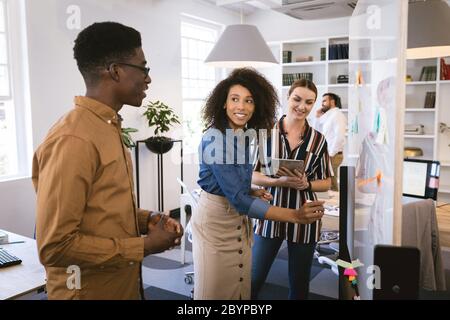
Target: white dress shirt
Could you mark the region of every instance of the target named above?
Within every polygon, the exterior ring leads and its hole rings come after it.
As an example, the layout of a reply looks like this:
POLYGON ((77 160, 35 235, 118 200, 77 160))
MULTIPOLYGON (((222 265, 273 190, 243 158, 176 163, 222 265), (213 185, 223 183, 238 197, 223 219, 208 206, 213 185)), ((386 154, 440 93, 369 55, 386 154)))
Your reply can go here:
POLYGON ((327 142, 328 148, 328 152, 330 156, 335 156, 338 152, 342 152, 344 148, 345 140, 345 136, 347 129, 347 119, 339 108, 336 107, 329 110, 319 118, 316 118, 315 125, 316 125, 315 129, 322 133, 325 137, 327 142))

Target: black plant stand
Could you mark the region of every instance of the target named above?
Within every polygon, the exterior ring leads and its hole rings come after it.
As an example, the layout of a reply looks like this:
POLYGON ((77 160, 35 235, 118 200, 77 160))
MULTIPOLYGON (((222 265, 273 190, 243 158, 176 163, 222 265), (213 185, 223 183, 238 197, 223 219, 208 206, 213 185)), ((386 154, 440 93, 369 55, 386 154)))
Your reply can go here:
MULTIPOLYGON (((158 176, 158 211, 164 211, 164 199, 163 192, 164 194, 163 183, 163 154, 157 154, 158 176)), ((135 147, 136 177, 137 206, 140 207, 140 193, 139 172, 139 146, 141 142, 145 144, 145 140, 138 140, 135 147)), ((173 140, 174 143, 180 142, 181 172, 181 180, 183 180, 183 147, 182 140, 173 140)), ((183 191, 182 186, 181 188, 181 194, 183 191)))

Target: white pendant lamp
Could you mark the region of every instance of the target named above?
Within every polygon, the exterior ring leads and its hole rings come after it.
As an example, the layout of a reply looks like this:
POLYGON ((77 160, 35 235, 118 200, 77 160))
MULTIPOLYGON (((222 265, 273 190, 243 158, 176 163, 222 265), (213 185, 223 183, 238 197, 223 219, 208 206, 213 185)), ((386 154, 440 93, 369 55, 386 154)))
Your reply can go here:
POLYGON ((414 59, 432 58, 450 56, 450 8, 446 2, 439 0, 415 1, 410 1, 408 8, 408 34, 407 59, 414 59))
POLYGON ((256 26, 245 24, 228 25, 204 62, 209 66, 229 68, 250 67, 258 68, 275 66, 278 63, 256 26))

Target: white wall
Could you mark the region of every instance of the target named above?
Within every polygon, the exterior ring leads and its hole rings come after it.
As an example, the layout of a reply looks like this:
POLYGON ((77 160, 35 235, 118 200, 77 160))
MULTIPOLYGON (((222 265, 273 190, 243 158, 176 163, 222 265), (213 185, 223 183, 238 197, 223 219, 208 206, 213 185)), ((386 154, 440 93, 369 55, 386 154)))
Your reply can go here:
POLYGON ((11 181, 0 182, 0 201, 1 205, 0 218, 0 228, 33 238, 35 223, 35 194, 30 178, 11 181))
MULTIPOLYGON (((186 13, 225 25, 239 22, 239 14, 213 6, 201 0, 110 0, 106 1, 78 0, 42 0, 38 1, 26 1, 30 86, 33 132, 33 149, 41 143, 52 124, 72 107, 73 96, 84 94, 84 85, 73 58, 73 41, 80 30, 69 30, 66 26, 66 21, 69 15, 66 11, 69 5, 78 5, 81 10, 81 29, 94 22, 107 20, 120 22, 132 26, 141 32, 144 50, 151 69, 150 73, 152 80, 148 93, 148 100, 158 99, 164 101, 175 109, 178 115, 182 116, 180 38, 180 25, 181 13, 186 13)), ((348 19, 337 19, 325 21, 301 21, 273 11, 261 11, 245 18, 245 22, 257 25, 266 40, 271 41, 306 38, 348 33, 348 19)), ((34 226, 35 198, 30 178, 21 180, 0 183, 0 200, 1 204, 0 227, 32 237, 34 226)), ((156 156, 142 147, 140 154, 141 208, 157 208, 157 191, 156 156)), ((178 207, 180 189, 175 180, 179 173, 179 149, 177 148, 165 156, 164 178, 165 188, 165 210, 178 207)), ((129 107, 124 107, 121 112, 125 119, 124 126, 136 127, 141 131, 133 136, 137 139, 144 139, 151 135, 152 130, 148 129, 141 115, 142 111, 129 107)), ((190 188, 194 187, 198 172, 197 164, 185 164, 185 180, 190 188)), ((181 128, 171 133, 174 138, 181 138, 181 128)))
MULTIPOLYGON (((200 0, 110 0, 106 1, 78 0, 41 0, 26 2, 31 105, 33 130, 33 149, 41 143, 52 124, 66 112, 71 109, 74 95, 84 95, 85 88, 73 57, 73 41, 80 30, 69 30, 66 26, 66 21, 69 16, 66 12, 68 5, 78 5, 81 10, 81 29, 97 21, 117 21, 133 27, 141 32, 144 50, 151 69, 150 73, 152 80, 148 93, 148 99, 159 99, 164 101, 175 109, 177 114, 181 115, 181 89, 180 14, 185 13, 224 24, 234 23, 238 22, 238 15, 227 10, 214 7, 200 0)), ((29 236, 33 236, 35 220, 35 197, 30 178, 20 180, 0 182, 0 227, 15 232, 29 236)), ((156 208, 156 156, 143 149, 140 156, 141 168, 141 208, 156 208)), ((165 210, 178 207, 180 189, 175 179, 179 171, 179 165, 171 164, 170 157, 165 157, 165 210)), ((142 111, 125 106, 121 113, 125 119, 124 125, 139 128, 140 132, 134 137, 141 139, 148 137, 152 131, 147 128, 144 119, 140 115, 142 111)), ((192 182, 197 173, 197 165, 184 169, 190 174, 192 182)), ((173 150, 175 156, 178 150, 173 150)))

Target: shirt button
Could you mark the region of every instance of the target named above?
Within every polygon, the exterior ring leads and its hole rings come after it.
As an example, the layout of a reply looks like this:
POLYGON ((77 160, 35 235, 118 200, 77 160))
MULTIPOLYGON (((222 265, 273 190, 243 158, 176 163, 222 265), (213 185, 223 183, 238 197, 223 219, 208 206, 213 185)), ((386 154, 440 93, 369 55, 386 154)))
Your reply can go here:
POLYGON ((129 265, 134 265, 134 262, 129 262, 129 265))
POLYGON ((241 242, 242 240, 242 238, 240 236, 238 239, 238 242, 241 242))
POLYGON ((243 264, 239 264, 239 268, 243 268, 243 264))
POLYGON ((241 226, 239 226, 238 225, 237 230, 241 230, 241 226))
POLYGON ((243 280, 242 276, 239 281, 242 282, 243 280))
POLYGON ((111 120, 107 120, 107 123, 110 124, 111 124, 111 120))
POLYGON ((239 250, 239 254, 242 254, 244 252, 241 250, 239 250))

